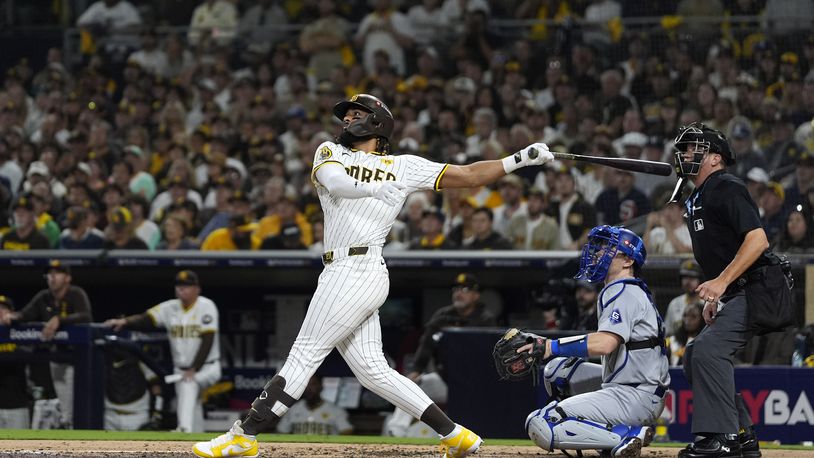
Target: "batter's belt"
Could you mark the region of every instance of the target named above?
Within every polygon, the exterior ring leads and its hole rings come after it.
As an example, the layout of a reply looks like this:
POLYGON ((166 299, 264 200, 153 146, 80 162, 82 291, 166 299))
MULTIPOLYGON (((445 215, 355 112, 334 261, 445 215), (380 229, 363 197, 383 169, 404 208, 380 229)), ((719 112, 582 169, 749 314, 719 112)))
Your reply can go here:
POLYGON ((322 256, 323 265, 327 265, 341 258, 352 256, 359 256, 368 254, 381 255, 381 247, 375 246, 367 247, 369 246, 354 246, 350 247, 341 247, 325 252, 322 256))

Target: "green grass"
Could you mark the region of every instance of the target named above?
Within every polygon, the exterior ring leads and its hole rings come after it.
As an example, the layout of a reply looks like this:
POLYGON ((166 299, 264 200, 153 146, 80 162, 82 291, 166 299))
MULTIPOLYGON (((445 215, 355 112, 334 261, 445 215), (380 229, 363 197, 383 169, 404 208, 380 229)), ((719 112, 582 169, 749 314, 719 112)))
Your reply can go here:
MULTIPOLYGON (((215 437, 216 433, 202 433, 192 434, 173 432, 151 431, 136 431, 132 432, 118 431, 78 430, 16 430, 0 429, 0 440, 115 440, 138 441, 204 441, 215 437)), ((378 436, 317 436, 299 435, 261 434, 258 439, 262 442, 333 443, 372 444, 409 445, 437 445, 438 441, 434 439, 401 438, 378 436)), ((534 446, 530 440, 514 439, 494 439, 486 438, 485 445, 516 446, 534 446)), ((797 445, 779 445, 762 443, 760 448, 771 449, 796 450, 805 450, 814 451, 814 448, 797 445)), ((670 442, 668 443, 652 443, 652 447, 684 447, 686 443, 670 442)))

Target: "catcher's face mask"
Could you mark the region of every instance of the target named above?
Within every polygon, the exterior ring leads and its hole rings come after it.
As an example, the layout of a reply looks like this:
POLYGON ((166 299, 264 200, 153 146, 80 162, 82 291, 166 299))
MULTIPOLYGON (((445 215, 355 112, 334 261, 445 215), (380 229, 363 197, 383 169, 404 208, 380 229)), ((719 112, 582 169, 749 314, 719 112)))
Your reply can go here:
POLYGON ((705 156, 710 150, 711 143, 705 138, 703 130, 695 124, 680 128, 678 136, 675 139, 675 169, 678 176, 693 176, 698 174, 700 170, 701 164, 705 156), (691 152, 691 157, 688 156, 691 152))
POLYGON ((646 252, 643 241, 637 234, 625 228, 604 225, 593 228, 589 234, 588 241, 583 248, 580 264, 580 269, 574 278, 578 280, 586 280, 592 283, 604 281, 614 257, 620 252, 630 258, 639 268, 644 265, 646 258, 646 252))
POLYGON ((611 263, 617 252, 618 242, 618 235, 608 231, 604 230, 600 227, 592 230, 589 236, 588 241, 583 248, 580 264, 580 268, 575 278, 588 280, 591 283, 604 281, 611 263))

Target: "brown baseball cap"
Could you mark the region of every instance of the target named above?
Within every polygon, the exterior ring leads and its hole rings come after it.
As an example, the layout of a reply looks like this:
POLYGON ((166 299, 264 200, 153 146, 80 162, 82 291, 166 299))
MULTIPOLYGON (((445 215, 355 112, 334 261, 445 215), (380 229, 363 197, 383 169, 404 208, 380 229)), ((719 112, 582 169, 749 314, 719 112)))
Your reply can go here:
POLYGON ((65 264, 61 261, 57 259, 52 259, 54 260, 49 261, 49 264, 46 270, 46 273, 53 272, 61 272, 71 276, 71 270, 70 266, 65 264))
POLYGON ((13 300, 9 297, 4 295, 0 295, 0 306, 4 306, 11 310, 14 310, 14 305, 13 300))
POLYGON ((456 276, 453 284, 453 288, 458 287, 466 287, 471 289, 478 290, 479 288, 479 282, 477 278, 473 274, 467 273, 461 273, 456 276))
POLYGON ((198 286, 200 285, 198 275, 194 271, 190 270, 183 270, 178 272, 175 278, 175 285, 185 285, 198 286))

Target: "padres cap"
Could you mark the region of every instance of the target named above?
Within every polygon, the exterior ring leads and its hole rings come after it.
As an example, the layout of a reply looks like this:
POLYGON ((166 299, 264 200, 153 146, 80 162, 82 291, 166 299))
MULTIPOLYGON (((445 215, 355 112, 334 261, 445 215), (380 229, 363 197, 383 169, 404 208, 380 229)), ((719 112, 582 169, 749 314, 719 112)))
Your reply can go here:
POLYGON ((176 275, 175 282, 176 285, 186 285, 199 286, 199 280, 198 276, 194 271, 188 270, 182 270, 176 275))
POLYGON ((9 297, 4 295, 0 295, 0 306, 4 306, 11 310, 14 310, 14 305, 12 299, 9 297))
POLYGON ((13 207, 13 211, 19 208, 23 208, 33 212, 34 209, 32 200, 25 196, 22 196, 15 200, 13 207))
POLYGON ((699 278, 699 279, 703 277, 703 274, 699 265, 696 261, 691 259, 686 259, 688 260, 683 261, 680 266, 679 275, 683 277, 685 276, 699 278))
POLYGON ((469 273, 461 273, 456 276, 453 284, 453 288, 458 287, 466 287, 471 289, 478 290, 479 288, 479 283, 476 277, 469 273))
POLYGON ((69 275, 71 274, 71 270, 70 266, 65 264, 59 260, 55 259, 50 261, 49 260, 49 264, 46 270, 46 273, 53 272, 61 272, 69 275))
POLYGON ((125 207, 119 206, 114 209, 110 218, 110 222, 114 227, 118 228, 122 228, 128 226, 132 221, 132 215, 129 209, 125 207))

